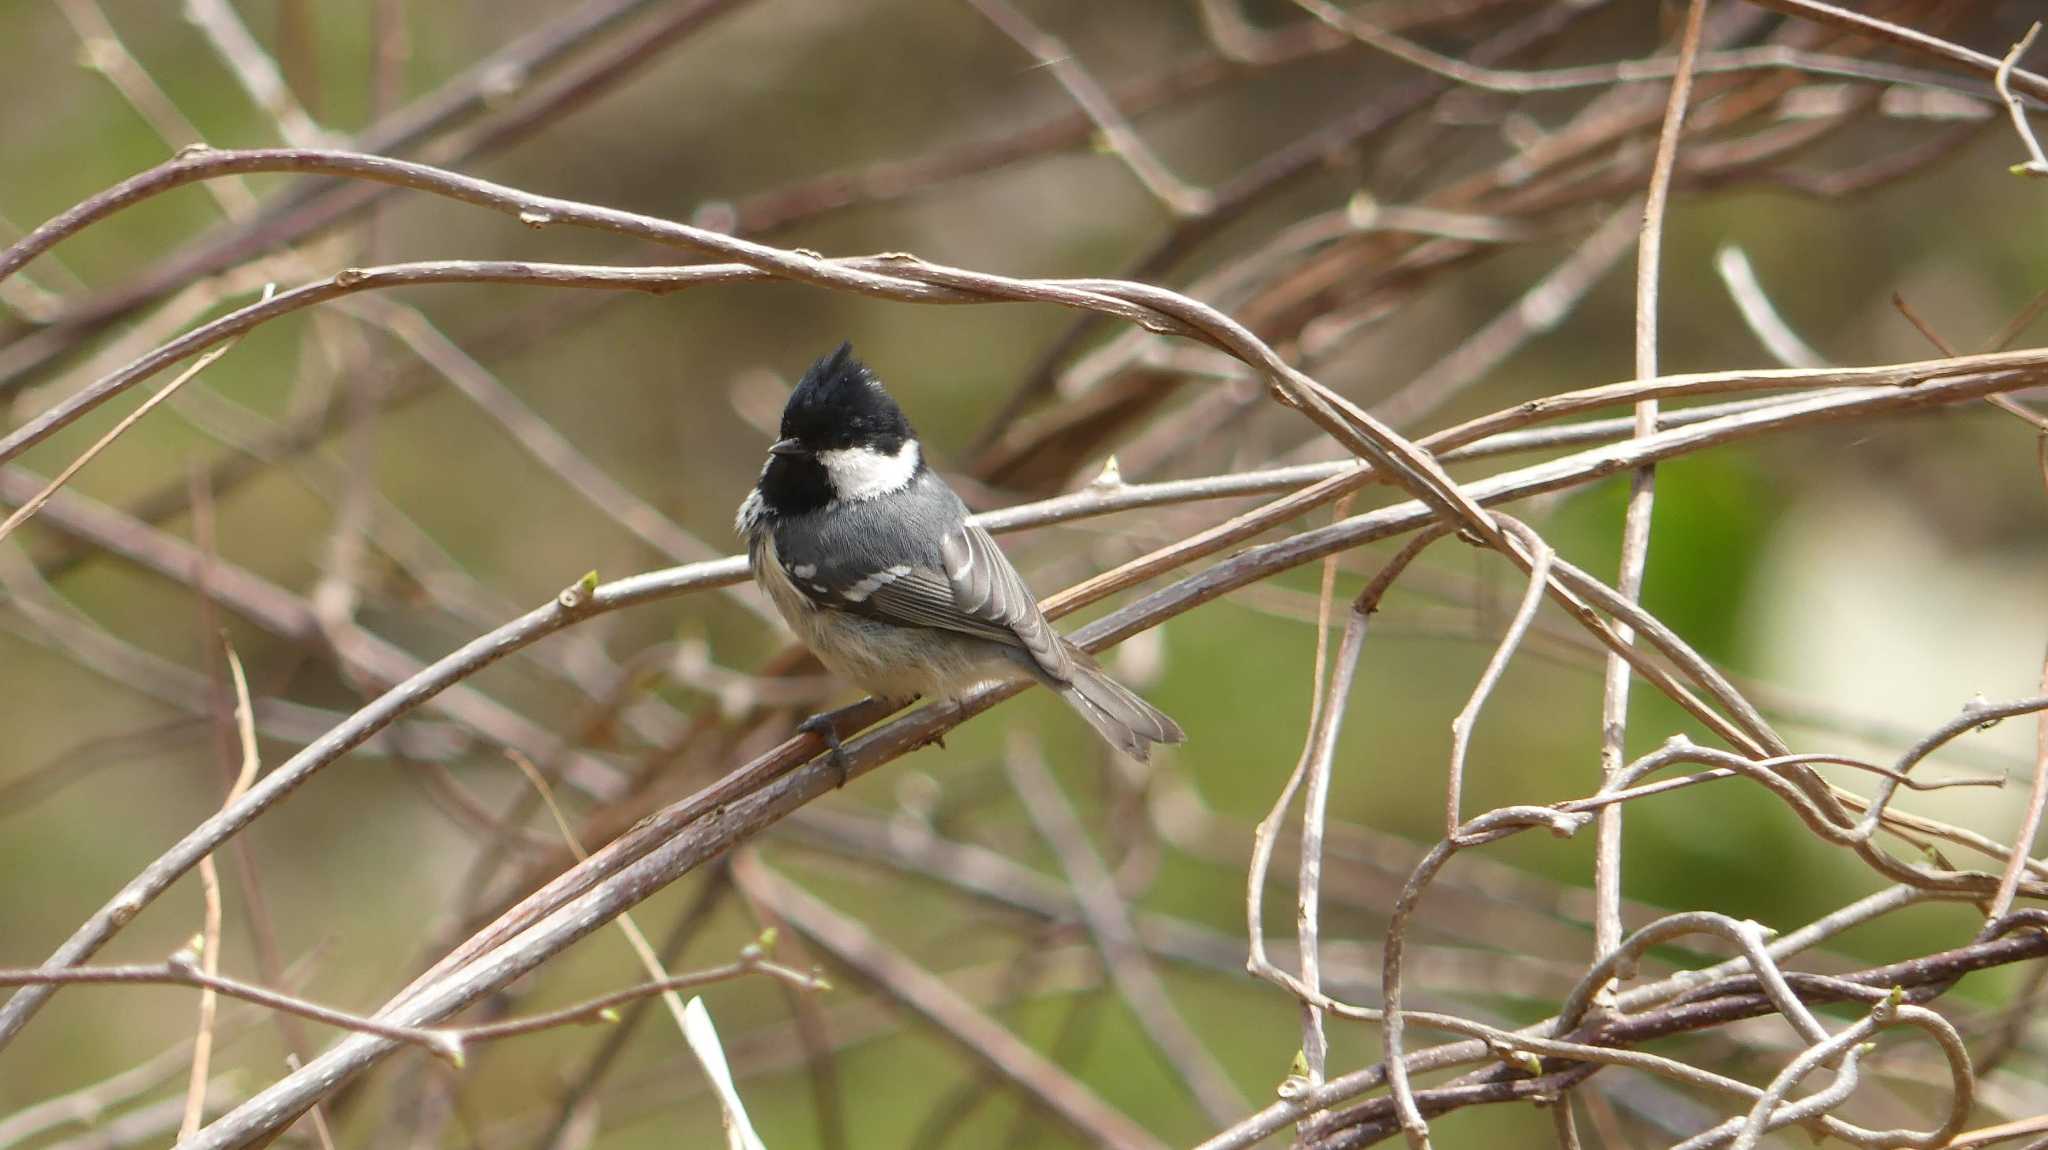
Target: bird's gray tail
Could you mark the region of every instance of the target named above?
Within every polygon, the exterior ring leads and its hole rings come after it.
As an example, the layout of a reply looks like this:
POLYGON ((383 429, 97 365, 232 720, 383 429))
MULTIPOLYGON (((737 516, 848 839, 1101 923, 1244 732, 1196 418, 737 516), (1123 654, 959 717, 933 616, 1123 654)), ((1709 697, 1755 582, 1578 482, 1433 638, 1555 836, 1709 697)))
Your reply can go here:
POLYGON ((1110 677, 1077 649, 1074 672, 1068 682, 1051 684, 1063 699, 1112 745, 1141 762, 1146 760, 1152 743, 1182 743, 1187 738, 1183 729, 1171 718, 1110 677))

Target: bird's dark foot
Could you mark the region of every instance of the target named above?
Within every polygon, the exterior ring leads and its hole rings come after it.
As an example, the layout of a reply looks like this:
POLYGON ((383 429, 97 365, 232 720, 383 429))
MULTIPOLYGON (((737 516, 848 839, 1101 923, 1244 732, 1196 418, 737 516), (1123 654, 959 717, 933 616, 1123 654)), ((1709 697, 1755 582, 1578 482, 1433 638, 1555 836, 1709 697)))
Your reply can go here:
POLYGON ((851 707, 812 715, 797 726, 798 731, 819 736, 826 743, 830 763, 837 776, 836 788, 843 788, 849 778, 849 771, 837 725, 838 721, 851 707))
MULTIPOLYGON (((931 735, 927 736, 922 743, 926 746, 936 746, 944 750, 946 746, 943 731, 934 731, 931 735)), ((965 706, 956 698, 948 702, 953 721, 957 723, 965 706)))

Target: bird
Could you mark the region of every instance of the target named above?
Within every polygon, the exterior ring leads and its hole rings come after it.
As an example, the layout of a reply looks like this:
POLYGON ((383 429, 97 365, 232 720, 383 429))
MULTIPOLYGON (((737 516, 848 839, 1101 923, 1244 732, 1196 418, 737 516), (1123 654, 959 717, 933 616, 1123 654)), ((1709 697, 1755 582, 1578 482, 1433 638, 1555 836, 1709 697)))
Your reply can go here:
MULTIPOLYGON (((916 697, 953 702, 982 683, 1031 679, 1052 689, 1111 746, 1143 762, 1154 744, 1178 744, 1187 739, 1181 725, 1106 674, 1089 654, 1053 630, 1036 598, 989 533, 969 520, 965 504, 928 462, 906 415, 847 341, 812 364, 790 395, 758 481, 738 510, 735 529, 745 539, 751 574, 792 630, 833 674, 899 707, 916 697)), ((811 716, 799 728, 823 737, 844 781, 845 763, 836 726, 846 709, 811 716)))

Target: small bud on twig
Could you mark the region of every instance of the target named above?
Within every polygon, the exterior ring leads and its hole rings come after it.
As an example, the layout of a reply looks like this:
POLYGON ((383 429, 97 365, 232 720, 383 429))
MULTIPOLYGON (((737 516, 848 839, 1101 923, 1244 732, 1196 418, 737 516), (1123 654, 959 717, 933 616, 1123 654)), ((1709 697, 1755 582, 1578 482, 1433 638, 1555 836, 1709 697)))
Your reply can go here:
POLYGON ((598 584, 598 572, 591 570, 575 583, 563 590, 557 597, 558 604, 563 608, 573 610, 586 606, 590 601, 598 584))

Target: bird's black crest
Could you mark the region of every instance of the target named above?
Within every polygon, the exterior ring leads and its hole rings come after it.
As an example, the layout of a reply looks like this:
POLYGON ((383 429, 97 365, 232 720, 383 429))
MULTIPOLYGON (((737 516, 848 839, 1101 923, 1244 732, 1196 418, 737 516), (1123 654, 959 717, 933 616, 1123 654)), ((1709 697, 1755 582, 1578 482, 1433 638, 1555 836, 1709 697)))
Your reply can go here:
POLYGON ((781 419, 781 436, 796 439, 815 452, 862 445, 890 455, 915 435, 905 415, 869 369, 854 356, 851 342, 844 342, 837 350, 813 363, 792 394, 781 419))

